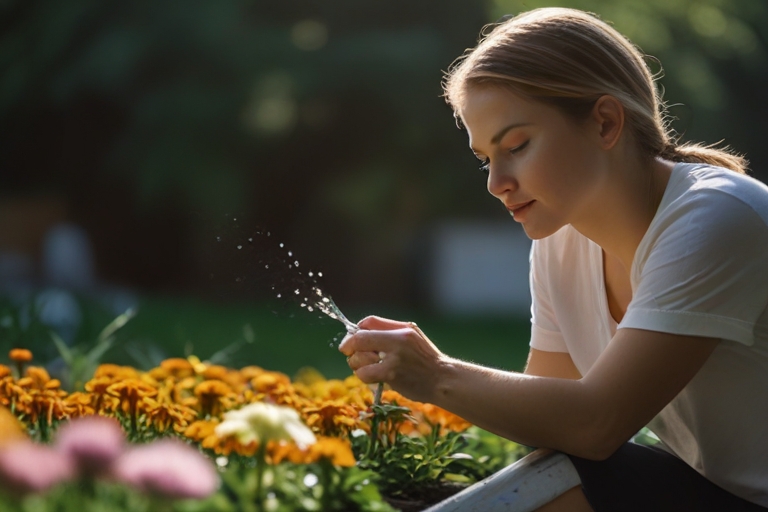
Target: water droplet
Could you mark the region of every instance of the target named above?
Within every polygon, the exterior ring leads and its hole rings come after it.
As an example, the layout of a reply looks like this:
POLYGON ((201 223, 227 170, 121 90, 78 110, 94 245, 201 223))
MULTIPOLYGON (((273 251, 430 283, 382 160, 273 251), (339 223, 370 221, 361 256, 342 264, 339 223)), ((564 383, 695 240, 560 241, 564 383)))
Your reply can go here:
POLYGON ((248 238, 248 241, 252 243, 253 242, 253 238, 248 238))
POLYGON ((238 250, 242 249, 242 245, 238 245, 237 248, 238 250))
POLYGON ((233 218, 233 221, 237 221, 237 218, 233 218))
POLYGON ((267 263, 265 266, 265 269, 268 269, 269 267, 269 266, 267 263))
POLYGON ((240 276, 239 278, 238 276, 235 280, 236 282, 240 282, 241 280, 240 276))
POLYGON ((323 297, 322 300, 324 303, 328 303, 330 302, 328 298, 323 297))
POLYGON ((332 348, 334 348, 334 343, 331 343, 328 345, 332 348))
POLYGON ((219 236, 216 237, 217 242, 220 242, 221 241, 221 237, 219 236))
POLYGON ((322 291, 320 289, 316 289, 316 293, 317 295, 322 297, 322 291))
POLYGON ((294 267, 290 264, 288 266, 289 269, 294 267))
POLYGON ((322 272, 318 272, 318 277, 323 277, 323 276, 322 272))
POLYGON ((269 232, 267 232, 267 236, 271 236, 271 233, 269 232))
POLYGON ((278 293, 277 296, 277 298, 281 298, 281 294, 278 293))
POLYGON ((314 311, 314 310, 312 306, 310 306, 306 309, 311 312, 314 311))
POLYGON ((299 266, 299 262, 298 261, 294 261, 294 266, 298 267, 299 266))
POLYGON ((288 256, 291 257, 293 256, 292 251, 288 251, 288 256))
POLYGON ((304 307, 307 305, 304 303, 302 303, 301 302, 300 307, 304 307))
POLYGON ((313 277, 313 272, 309 271, 311 272, 308 272, 308 276, 311 277, 313 277))
POLYGON ((301 294, 300 293, 299 289, 295 289, 294 292, 297 295, 301 294))
POLYGON ((282 248, 285 246, 283 245, 285 244, 281 243, 279 245, 280 248, 282 248))

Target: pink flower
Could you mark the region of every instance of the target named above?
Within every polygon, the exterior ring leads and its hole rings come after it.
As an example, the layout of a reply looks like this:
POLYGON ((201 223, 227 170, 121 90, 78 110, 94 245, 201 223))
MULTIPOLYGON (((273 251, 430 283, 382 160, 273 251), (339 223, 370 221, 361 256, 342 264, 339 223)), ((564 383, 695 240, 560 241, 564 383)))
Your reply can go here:
POLYGON ((56 450, 64 454, 73 460, 82 475, 93 476, 107 473, 111 465, 124 451, 125 437, 123 430, 117 421, 113 419, 95 415, 73 419, 61 427, 58 432, 55 443, 56 450))
POLYGON ((218 486, 218 477, 211 461, 198 451, 185 443, 172 439, 164 439, 145 445, 136 447, 123 454, 113 465, 114 475, 117 480, 126 483, 146 492, 150 492, 173 498, 203 498, 214 492, 218 486))
POLYGON ((32 442, 24 441, 5 446, 0 452, 0 481, 6 489, 22 494, 32 492, 42 492, 61 482, 72 479, 75 475, 75 468, 73 463, 67 456, 48 447, 36 444, 32 442))

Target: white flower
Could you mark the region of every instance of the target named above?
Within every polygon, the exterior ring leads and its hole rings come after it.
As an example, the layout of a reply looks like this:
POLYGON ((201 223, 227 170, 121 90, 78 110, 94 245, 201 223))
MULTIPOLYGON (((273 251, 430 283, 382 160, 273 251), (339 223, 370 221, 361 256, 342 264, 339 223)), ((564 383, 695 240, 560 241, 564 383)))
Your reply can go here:
POLYGON ((247 444, 254 441, 265 442, 272 440, 286 440, 293 441, 299 445, 310 445, 316 443, 316 438, 309 428, 302 422, 297 411, 289 407, 275 405, 261 402, 257 402, 246 406, 240 409, 227 412, 223 415, 224 421, 216 427, 215 434, 220 437, 236 436, 240 443, 247 444))

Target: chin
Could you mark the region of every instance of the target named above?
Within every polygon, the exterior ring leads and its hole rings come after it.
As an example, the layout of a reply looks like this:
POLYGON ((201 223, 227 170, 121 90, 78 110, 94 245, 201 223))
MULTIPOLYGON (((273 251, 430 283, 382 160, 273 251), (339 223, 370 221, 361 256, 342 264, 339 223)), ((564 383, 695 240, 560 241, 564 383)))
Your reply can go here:
POLYGON ((532 240, 539 240, 547 237, 557 232, 563 226, 553 226, 547 227, 531 225, 527 224, 523 224, 522 227, 528 237, 532 240))

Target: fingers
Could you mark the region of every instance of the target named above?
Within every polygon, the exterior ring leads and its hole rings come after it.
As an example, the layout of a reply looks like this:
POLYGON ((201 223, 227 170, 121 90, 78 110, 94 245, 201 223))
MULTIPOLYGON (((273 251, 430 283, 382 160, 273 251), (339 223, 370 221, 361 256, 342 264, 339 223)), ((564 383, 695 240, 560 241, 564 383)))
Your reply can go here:
POLYGON ((405 341, 408 335, 413 335, 413 329, 406 327, 401 329, 389 330, 363 330, 359 331, 353 335, 346 336, 339 346, 339 350, 346 355, 350 356, 356 352, 390 352, 394 346, 405 341))
POLYGON ((358 369, 368 365, 374 364, 378 364, 381 360, 380 355, 375 352, 356 352, 347 358, 347 362, 349 366, 353 371, 357 371, 358 369))
POLYGON ((388 319, 376 316, 369 316, 357 323, 362 329, 373 330, 392 330, 405 328, 409 326, 410 322, 406 322, 388 319))

